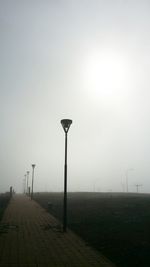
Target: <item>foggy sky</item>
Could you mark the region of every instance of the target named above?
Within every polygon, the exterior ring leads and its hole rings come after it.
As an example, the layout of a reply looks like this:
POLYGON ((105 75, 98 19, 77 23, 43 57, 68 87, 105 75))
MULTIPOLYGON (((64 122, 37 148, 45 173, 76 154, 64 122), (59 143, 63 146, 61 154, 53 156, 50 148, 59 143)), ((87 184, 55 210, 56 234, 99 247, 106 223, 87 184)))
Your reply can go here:
POLYGON ((140 192, 150 192, 150 63, 150 15, 150 4, 148 0, 61 0, 0 0, 0 125, 0 192, 4 192, 12 185, 17 192, 22 191, 24 174, 29 170, 31 175, 31 164, 35 162, 35 191, 63 191, 64 139, 64 133, 60 123, 61 119, 68 118, 73 120, 68 136, 68 190, 73 191, 121 191, 125 190, 125 172, 132 167, 133 171, 128 171, 129 185, 129 191, 136 191, 135 183, 143 184, 140 192))

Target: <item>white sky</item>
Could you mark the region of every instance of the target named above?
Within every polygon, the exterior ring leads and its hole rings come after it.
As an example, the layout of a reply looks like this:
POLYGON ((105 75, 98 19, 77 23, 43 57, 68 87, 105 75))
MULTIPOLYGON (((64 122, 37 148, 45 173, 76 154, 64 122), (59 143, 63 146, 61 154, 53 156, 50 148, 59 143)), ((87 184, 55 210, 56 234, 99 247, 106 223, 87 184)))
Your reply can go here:
POLYGON ((0 137, 0 192, 6 191, 11 184, 17 191, 22 190, 24 174, 29 170, 31 174, 31 164, 36 163, 35 176, 35 191, 59 191, 63 189, 64 139, 64 133, 60 123, 60 119, 67 118, 74 120, 69 131, 68 164, 68 190, 79 190, 122 191, 125 187, 125 171, 133 167, 134 171, 128 171, 129 185, 129 191, 136 191, 135 183, 143 184, 141 192, 150 192, 150 71, 150 4, 149 0, 61 0, 0 0, 0 120, 1 124, 0 137))

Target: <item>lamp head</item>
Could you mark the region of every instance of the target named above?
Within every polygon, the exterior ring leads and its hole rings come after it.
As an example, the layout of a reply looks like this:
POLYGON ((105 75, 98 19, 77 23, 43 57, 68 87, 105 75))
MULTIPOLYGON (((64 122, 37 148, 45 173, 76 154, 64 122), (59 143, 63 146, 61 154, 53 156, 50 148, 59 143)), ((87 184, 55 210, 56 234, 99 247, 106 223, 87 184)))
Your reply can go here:
POLYGON ((32 168, 35 168, 36 165, 34 164, 32 164, 32 168))
POLYGON ((27 171, 27 175, 29 175, 29 173, 31 172, 27 171))
POLYGON ((65 119, 61 120, 61 123, 63 128, 65 132, 66 133, 67 133, 69 129, 71 124, 72 124, 72 120, 68 119, 65 119))

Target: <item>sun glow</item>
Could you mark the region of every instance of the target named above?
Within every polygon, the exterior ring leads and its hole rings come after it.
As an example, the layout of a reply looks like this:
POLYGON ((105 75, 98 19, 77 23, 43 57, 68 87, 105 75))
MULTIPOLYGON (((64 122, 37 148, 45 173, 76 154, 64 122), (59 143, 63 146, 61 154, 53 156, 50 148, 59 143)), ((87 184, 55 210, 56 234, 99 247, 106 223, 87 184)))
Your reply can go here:
POLYGON ((115 51, 109 51, 105 49, 104 48, 101 52, 97 51, 93 52, 87 56, 86 61, 84 68, 84 86, 86 90, 90 97, 102 97, 102 98, 115 96, 114 95, 122 93, 126 86, 128 71, 126 58, 115 51))

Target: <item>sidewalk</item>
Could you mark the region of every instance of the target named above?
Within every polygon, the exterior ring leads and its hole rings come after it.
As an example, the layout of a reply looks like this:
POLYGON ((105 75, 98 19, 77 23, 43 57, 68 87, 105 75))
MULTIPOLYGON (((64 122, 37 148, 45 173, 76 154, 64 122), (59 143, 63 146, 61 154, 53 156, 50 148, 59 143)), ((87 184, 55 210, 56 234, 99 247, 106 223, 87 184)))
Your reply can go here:
POLYGON ((2 220, 0 224, 0 267, 115 267, 109 261, 100 254, 89 247, 76 235, 70 230, 66 233, 62 233, 60 229, 60 224, 54 217, 49 214, 34 201, 31 201, 28 197, 21 195, 16 195, 11 200, 5 212, 2 220))

